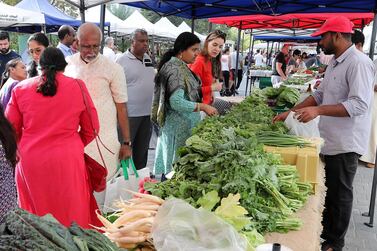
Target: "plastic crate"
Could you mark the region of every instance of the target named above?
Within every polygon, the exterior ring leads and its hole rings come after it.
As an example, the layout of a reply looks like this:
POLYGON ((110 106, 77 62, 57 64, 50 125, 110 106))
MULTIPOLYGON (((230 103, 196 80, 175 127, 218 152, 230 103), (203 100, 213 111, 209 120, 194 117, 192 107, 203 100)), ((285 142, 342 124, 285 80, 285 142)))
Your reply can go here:
POLYGON ((287 164, 296 166, 299 176, 300 181, 308 182, 312 184, 314 193, 316 192, 316 188, 318 183, 318 178, 317 176, 319 164, 319 154, 317 146, 299 148, 301 147, 278 147, 264 146, 264 151, 272 153, 280 154, 284 163, 287 164))
POLYGON ((271 81, 271 77, 260 77, 259 80, 259 88, 262 89, 266 88, 267 87, 271 87, 273 86, 271 81))

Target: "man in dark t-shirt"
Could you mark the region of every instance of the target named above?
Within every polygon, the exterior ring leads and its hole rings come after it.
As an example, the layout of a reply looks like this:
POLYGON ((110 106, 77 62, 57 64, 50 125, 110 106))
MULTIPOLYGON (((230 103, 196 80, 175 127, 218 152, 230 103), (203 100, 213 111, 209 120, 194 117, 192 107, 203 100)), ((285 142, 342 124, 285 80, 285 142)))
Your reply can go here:
POLYGON ((273 64, 273 68, 272 71, 273 71, 271 79, 273 85, 275 85, 281 81, 287 79, 286 72, 287 64, 285 56, 288 54, 288 46, 286 45, 284 45, 281 50, 281 51, 276 57, 273 64))
POLYGON ((0 75, 1 77, 5 69, 5 65, 11 60, 15 58, 20 58, 20 54, 19 56, 17 53, 10 49, 10 44, 9 33, 4 31, 1 31, 0 34, 0 75))

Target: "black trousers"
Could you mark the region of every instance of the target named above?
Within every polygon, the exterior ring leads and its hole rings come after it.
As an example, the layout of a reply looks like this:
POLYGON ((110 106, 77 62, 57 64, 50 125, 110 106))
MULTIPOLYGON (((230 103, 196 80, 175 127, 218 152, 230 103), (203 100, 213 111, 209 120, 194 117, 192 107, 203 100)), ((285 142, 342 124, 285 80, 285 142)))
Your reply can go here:
POLYGON ((223 76, 224 80, 224 83, 226 90, 229 90, 229 81, 230 75, 229 71, 222 71, 223 76))
POLYGON ((352 153, 346 153, 335 155, 324 155, 326 180, 325 184, 327 188, 327 192, 325 202, 325 208, 323 214, 323 221, 322 219, 323 231, 321 236, 325 241, 325 243, 330 245, 337 250, 341 250, 344 246, 344 240, 349 224, 352 211, 353 193, 353 181, 358 165, 359 154, 351 152, 352 153))
MULTIPOLYGON (((242 69, 238 69, 237 76, 237 84, 233 85, 232 90, 234 90, 234 87, 237 91, 241 83, 243 75, 243 73, 242 69)), ((235 75, 235 69, 232 69, 233 75, 234 77, 235 75)))
MULTIPOLYGON (((138 170, 146 167, 148 156, 149 143, 150 141, 152 130, 152 124, 149 116, 143 116, 139 117, 129 117, 130 134, 132 145, 132 156, 136 169, 138 170)), ((124 140, 119 139, 121 143, 124 140)))

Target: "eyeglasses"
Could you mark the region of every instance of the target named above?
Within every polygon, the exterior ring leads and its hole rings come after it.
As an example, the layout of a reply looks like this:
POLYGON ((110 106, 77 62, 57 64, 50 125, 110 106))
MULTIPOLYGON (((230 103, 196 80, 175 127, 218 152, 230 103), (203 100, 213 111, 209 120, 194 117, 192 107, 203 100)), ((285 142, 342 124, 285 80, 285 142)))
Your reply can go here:
POLYGON ((212 40, 219 37, 224 39, 225 41, 226 39, 226 33, 225 33, 220 30, 216 30, 208 34, 208 37, 207 35, 206 40, 210 40, 208 39, 212 40))
POLYGON ((223 31, 219 30, 215 30, 214 34, 215 33, 217 35, 222 36, 226 36, 226 32, 225 34, 223 31))
POLYGON ((94 45, 80 45, 81 49, 88 50, 98 50, 100 47, 100 45, 98 44, 94 45))
POLYGON ((39 55, 42 51, 44 49, 40 48, 37 48, 33 49, 29 49, 29 51, 28 51, 30 55, 35 54, 39 55))

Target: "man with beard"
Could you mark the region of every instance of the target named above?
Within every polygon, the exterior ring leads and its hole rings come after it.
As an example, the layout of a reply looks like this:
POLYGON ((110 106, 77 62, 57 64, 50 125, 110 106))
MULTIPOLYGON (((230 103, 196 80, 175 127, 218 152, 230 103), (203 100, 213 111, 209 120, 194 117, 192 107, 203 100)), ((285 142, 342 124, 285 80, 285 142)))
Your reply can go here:
MULTIPOLYGON (((128 99, 127 95, 126 80, 122 67, 99 53, 101 44, 102 36, 101 30, 94 23, 84 23, 79 28, 77 32, 78 46, 79 52, 66 58, 68 64, 65 70, 65 74, 71 77, 78 78, 84 81, 91 96, 98 113, 100 128, 99 134, 101 139, 105 146, 113 152, 112 154, 100 144, 101 151, 108 170, 108 180, 112 178, 116 172, 119 160, 128 159, 132 154, 126 103, 128 99), (119 124, 121 135, 123 139, 122 144, 119 144, 117 132, 117 124, 119 124)), ((85 148, 85 152, 87 153, 99 163, 103 163, 94 140, 85 148)), ((97 202, 103 206, 105 191, 100 194, 96 194, 97 202)))
POLYGON ((155 73, 152 61, 148 54, 146 53, 148 49, 148 35, 146 31, 142 29, 136 29, 131 35, 131 48, 115 61, 122 66, 126 76, 127 84, 123 88, 127 88, 129 99, 127 103, 129 118, 133 155, 134 162, 137 169, 141 169, 145 167, 147 163, 148 151, 152 128, 150 116, 154 89, 154 81, 155 73))
POLYGON ((4 31, 1 31, 0 34, 0 77, 1 77, 5 69, 5 65, 11 60, 15 58, 19 58, 21 56, 14 51, 10 49, 10 42, 9 33, 4 31))
MULTIPOLYGON (((321 151, 325 166, 327 192, 325 202, 325 208, 323 214, 322 250, 329 251, 339 251, 344 247, 344 240, 348 227, 352 210, 353 194, 353 189, 352 185, 358 164, 358 158, 366 152, 369 139, 371 120, 371 114, 374 80, 374 66, 371 60, 353 45, 351 39, 353 24, 348 18, 337 16, 327 20, 318 31, 311 36, 322 36, 319 44, 326 54, 334 54, 326 70, 324 79, 317 91, 301 103, 291 109, 300 122, 307 122, 321 115, 319 125, 320 135, 326 141, 321 151)), ((273 121, 285 120, 289 112, 285 112, 275 117, 273 121)))

